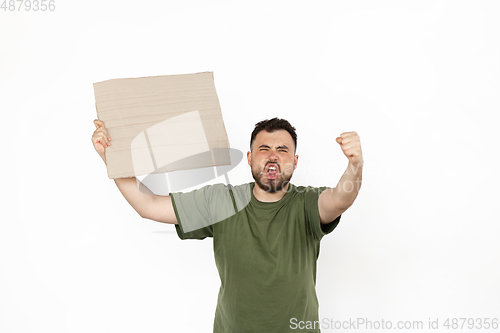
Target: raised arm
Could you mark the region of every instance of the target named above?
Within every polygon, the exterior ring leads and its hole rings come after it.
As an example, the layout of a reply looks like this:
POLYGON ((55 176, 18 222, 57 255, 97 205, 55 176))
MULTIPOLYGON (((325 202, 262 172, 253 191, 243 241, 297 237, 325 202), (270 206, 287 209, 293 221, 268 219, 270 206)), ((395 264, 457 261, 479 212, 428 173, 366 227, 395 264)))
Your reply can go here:
MULTIPOLYGON (((135 177, 119 178, 114 180, 120 191, 127 201, 136 211, 141 217, 165 223, 178 224, 175 214, 170 196, 163 196, 157 195, 152 192, 135 177)), ((92 137, 93 146, 106 164, 105 149, 111 145, 111 138, 101 120, 96 119, 94 122, 96 129, 92 137)))
POLYGON ((321 193, 318 202, 318 206, 321 223, 327 224, 333 221, 352 205, 358 194, 362 181, 362 176, 363 160, 359 135, 355 132, 346 132, 336 139, 345 155, 350 160, 346 170, 335 188, 326 190, 321 193))

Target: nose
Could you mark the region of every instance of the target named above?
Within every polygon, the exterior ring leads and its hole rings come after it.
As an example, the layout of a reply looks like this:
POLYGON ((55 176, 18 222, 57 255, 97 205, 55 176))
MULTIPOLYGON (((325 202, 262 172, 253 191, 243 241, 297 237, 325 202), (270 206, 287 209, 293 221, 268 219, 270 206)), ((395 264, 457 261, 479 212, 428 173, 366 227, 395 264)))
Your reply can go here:
POLYGON ((277 156, 278 157, 276 153, 276 151, 272 150, 271 150, 268 157, 269 161, 274 162, 278 161, 277 160, 277 156))

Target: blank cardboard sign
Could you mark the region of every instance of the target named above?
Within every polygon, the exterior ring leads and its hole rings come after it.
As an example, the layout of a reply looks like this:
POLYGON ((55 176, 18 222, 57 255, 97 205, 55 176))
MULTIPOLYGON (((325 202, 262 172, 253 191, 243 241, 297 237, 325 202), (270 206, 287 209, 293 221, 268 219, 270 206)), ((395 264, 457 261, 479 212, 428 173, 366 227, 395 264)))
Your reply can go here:
POLYGON ((224 165, 230 165, 229 144, 214 83, 213 72, 136 78, 115 79, 94 83, 97 117, 102 120, 112 140, 112 145, 104 149, 105 153, 108 175, 110 179, 128 177, 224 165))

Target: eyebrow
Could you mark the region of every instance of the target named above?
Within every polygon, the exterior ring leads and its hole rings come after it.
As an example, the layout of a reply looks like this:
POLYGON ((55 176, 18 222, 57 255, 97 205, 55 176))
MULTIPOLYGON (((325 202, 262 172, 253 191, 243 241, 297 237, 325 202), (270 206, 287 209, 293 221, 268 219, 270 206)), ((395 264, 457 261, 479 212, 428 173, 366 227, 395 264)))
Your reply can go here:
MULTIPOLYGON (((282 146, 278 146, 277 149, 284 149, 288 150, 289 149, 288 146, 284 145, 280 145, 282 146)), ((259 149, 262 148, 269 148, 270 150, 270 146, 263 144, 264 145, 260 145, 259 148, 259 149)))

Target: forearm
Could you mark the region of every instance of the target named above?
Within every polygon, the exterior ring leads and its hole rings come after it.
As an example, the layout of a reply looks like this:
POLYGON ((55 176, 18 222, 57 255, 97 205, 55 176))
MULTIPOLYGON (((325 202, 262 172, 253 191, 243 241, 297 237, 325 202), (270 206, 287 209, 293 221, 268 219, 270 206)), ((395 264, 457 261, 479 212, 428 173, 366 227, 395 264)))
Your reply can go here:
POLYGON ((128 178, 120 178, 114 179, 115 182, 120 191, 127 201, 136 211, 142 218, 147 208, 154 199, 155 194, 152 192, 135 177, 130 177, 128 178))
POLYGON ((337 191, 339 200, 344 207, 350 207, 353 203, 357 196, 361 186, 362 182, 362 170, 363 166, 362 164, 354 165, 349 163, 347 168, 338 183, 335 189, 337 191))

